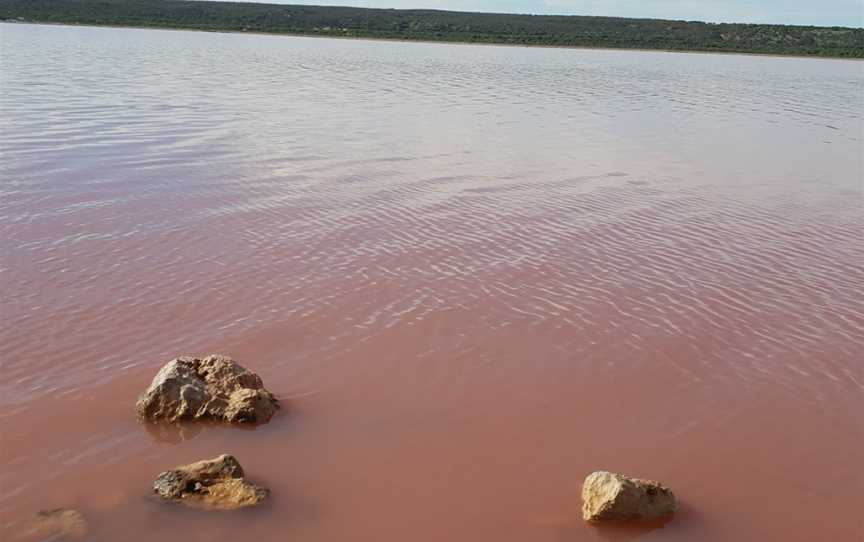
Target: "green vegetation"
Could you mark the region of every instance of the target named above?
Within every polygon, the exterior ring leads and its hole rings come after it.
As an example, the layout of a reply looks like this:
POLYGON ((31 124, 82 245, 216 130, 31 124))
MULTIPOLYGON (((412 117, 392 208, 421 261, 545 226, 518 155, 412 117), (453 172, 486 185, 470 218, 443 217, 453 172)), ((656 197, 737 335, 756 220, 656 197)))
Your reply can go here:
POLYGON ((431 10, 402 10, 171 0, 0 0, 0 19, 5 20, 52 23, 177 28, 217 31, 238 31, 330 36, 531 45, 654 49, 803 55, 864 58, 864 29, 857 28, 740 24, 714 24, 698 22, 600 17, 468 13, 431 10))

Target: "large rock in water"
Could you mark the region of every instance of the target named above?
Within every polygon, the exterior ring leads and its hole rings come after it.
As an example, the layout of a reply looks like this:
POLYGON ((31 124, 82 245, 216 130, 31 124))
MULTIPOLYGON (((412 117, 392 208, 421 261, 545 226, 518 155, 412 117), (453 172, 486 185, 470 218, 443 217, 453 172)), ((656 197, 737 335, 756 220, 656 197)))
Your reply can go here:
POLYGON ((268 421, 280 406, 273 394, 264 388, 260 377, 236 363, 229 356, 211 355, 203 358, 187 356, 179 357, 169 362, 157 373, 148 389, 140 396, 136 404, 138 419, 154 421, 162 420, 171 422, 180 420, 211 419, 233 422, 247 422, 258 423, 268 421))
POLYGON ((154 482, 154 491, 163 499, 181 502, 188 505, 206 508, 233 509, 256 505, 268 497, 270 491, 245 481, 244 472, 238 461, 233 456, 225 454, 213 459, 200 461, 161 473, 154 482))
POLYGON ((620 520, 643 520, 664 517, 677 511, 677 501, 672 491, 655 481, 626 477, 618 474, 602 471, 596 471, 587 476, 583 484, 582 492, 583 508, 583 518, 587 521, 620 520))

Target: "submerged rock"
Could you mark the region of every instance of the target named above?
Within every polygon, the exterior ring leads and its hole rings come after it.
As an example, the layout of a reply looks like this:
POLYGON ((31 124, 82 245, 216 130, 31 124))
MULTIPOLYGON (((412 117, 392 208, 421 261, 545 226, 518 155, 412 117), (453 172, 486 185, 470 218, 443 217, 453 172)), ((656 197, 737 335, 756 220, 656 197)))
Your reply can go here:
POLYGON ((677 501, 672 491, 655 481, 626 477, 619 474, 602 471, 596 471, 587 476, 583 484, 582 492, 583 508, 583 518, 587 521, 620 520, 641 520, 659 518, 674 513, 677 509, 677 501))
POLYGON ((42 539, 59 540, 76 540, 83 539, 87 534, 89 529, 87 520, 83 514, 77 510, 60 508, 38 512, 32 526, 31 534, 42 539))
POLYGON ((153 421, 162 420, 172 422, 181 420, 210 419, 232 422, 245 422, 258 423, 268 421, 279 407, 279 403, 273 394, 264 388, 260 377, 238 364, 227 356, 211 355, 203 358, 185 356, 174 359, 161 368, 148 388, 139 398, 136 404, 136 411, 139 419, 153 421))
POLYGON ((269 496, 269 490, 257 486, 244 480, 244 472, 238 461, 233 456, 225 454, 213 459, 200 461, 161 473, 154 482, 154 491, 163 499, 182 502, 188 505, 207 508, 226 509, 235 509, 259 504, 269 496))

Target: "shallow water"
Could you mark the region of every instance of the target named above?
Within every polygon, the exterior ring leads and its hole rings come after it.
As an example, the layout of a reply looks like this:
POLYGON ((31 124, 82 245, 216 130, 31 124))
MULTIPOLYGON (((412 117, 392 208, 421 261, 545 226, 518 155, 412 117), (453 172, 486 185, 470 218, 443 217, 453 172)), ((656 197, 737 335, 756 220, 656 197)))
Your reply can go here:
POLYGON ((76 507, 91 518, 93 540, 424 541, 783 541, 852 540, 861 535, 864 445, 864 180, 864 63, 813 59, 449 45, 0 24, 0 265, 2 288, 0 538, 15 536, 38 509, 76 507), (181 353, 228 353, 258 373, 288 406, 269 424, 249 430, 209 426, 162 430, 136 424, 132 406, 159 366, 181 353), (272 501, 258 510, 211 514, 160 504, 149 496, 150 482, 162 469, 225 452, 235 453, 253 480, 274 490, 272 501), (597 468, 656 478, 675 488, 683 508, 671 521, 633 528, 589 527, 580 520, 580 483, 597 468))

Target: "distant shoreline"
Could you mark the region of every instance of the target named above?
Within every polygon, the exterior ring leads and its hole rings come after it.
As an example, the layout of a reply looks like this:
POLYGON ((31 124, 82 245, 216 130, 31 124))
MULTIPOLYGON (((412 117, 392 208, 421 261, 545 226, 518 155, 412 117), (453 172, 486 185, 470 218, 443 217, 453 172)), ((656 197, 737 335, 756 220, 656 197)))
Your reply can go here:
POLYGON ((357 36, 347 36, 293 32, 273 32, 199 28, 161 25, 96 24, 86 23, 29 21, 25 20, 8 20, 0 20, 0 24, 19 24, 76 27, 189 32, 286 37, 300 37, 305 38, 388 42, 502 47, 525 48, 587 50, 606 51, 627 51, 711 55, 729 55, 762 57, 842 61, 864 61, 864 58, 818 55, 770 53, 746 52, 715 50, 618 47, 567 45, 557 45, 449 40, 417 39, 357 36))

